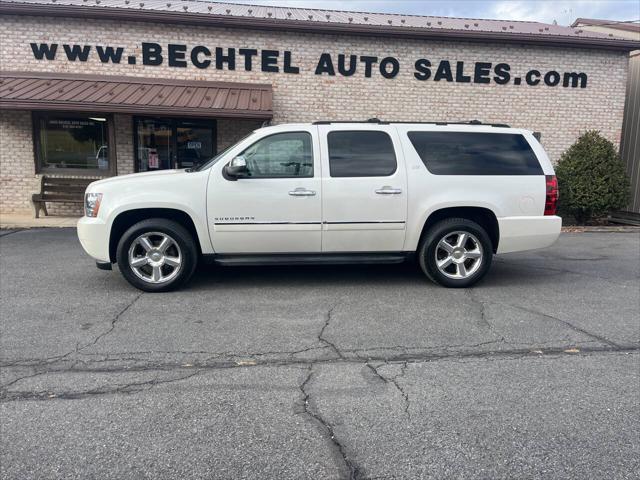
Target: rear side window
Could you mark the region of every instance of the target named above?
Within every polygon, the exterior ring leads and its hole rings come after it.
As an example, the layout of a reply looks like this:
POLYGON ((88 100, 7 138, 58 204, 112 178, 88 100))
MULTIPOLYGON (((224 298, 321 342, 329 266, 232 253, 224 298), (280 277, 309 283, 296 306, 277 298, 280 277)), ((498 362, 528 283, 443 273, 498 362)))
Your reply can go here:
POLYGON ((387 133, 378 131, 334 131, 328 133, 328 146, 330 173, 330 177, 363 177, 386 176, 392 175, 396 169, 396 158, 392 141, 387 133))
POLYGON ((428 170, 434 175, 542 175, 543 171, 534 153, 525 138, 519 134, 477 133, 473 132, 409 132, 408 136, 413 146, 428 170))

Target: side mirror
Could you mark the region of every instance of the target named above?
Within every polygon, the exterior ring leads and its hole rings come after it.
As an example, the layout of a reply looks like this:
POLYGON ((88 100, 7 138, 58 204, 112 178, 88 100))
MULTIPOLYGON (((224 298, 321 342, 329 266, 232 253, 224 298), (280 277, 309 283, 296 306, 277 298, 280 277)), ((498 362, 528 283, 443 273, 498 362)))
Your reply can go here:
POLYGON ((237 156, 231 160, 228 165, 226 165, 224 169, 227 176, 234 178, 240 177, 248 172, 245 156, 237 156))

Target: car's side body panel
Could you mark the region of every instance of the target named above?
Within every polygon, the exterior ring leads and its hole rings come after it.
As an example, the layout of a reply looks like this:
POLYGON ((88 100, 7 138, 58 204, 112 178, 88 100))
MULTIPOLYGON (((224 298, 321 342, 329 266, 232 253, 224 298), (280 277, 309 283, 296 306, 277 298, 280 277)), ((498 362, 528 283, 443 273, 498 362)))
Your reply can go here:
POLYGON ((82 244, 90 255, 101 261, 109 261, 109 239, 113 224, 119 214, 132 210, 157 208, 179 210, 189 215, 195 226, 203 255, 213 252, 206 221, 206 194, 208 171, 187 173, 182 170, 165 170, 156 172, 127 175, 98 181, 89 185, 86 192, 98 192, 103 194, 98 216, 94 218, 82 217, 78 224, 78 234, 82 244))
MULTIPOLYGON (((553 170, 550 161, 537 141, 529 132, 514 129, 479 126, 467 126, 455 125, 445 126, 401 124, 397 126, 402 145, 408 176, 408 206, 407 233, 404 245, 405 251, 415 251, 421 238, 422 230, 430 215, 440 210, 455 207, 477 207, 490 210, 498 220, 507 217, 518 217, 520 227, 535 232, 535 225, 548 224, 553 229, 557 224, 557 218, 543 217, 546 192, 545 175, 434 175, 428 170, 409 140, 408 133, 419 131, 483 132, 489 134, 522 134, 532 147, 545 174, 552 174, 553 170), (527 218, 535 221, 535 223, 527 223, 527 218)), ((500 243, 503 243, 503 232, 500 231, 500 243)), ((508 229, 504 234, 508 236, 513 232, 508 229)))
POLYGON ((279 128, 265 128, 248 138, 219 162, 211 168, 207 196, 207 219, 214 251, 219 254, 248 253, 316 252, 321 250, 321 172, 320 153, 316 126, 307 125, 287 128, 284 132, 305 132, 311 135, 313 155, 313 177, 273 178, 240 178, 233 180, 224 177, 222 170, 227 163, 247 147, 262 139, 281 132, 279 128), (297 195, 304 192, 308 195, 297 195))
POLYGON ((322 252, 383 252, 403 250, 406 231, 407 205, 407 176, 399 138, 394 125, 384 125, 364 124, 355 126, 350 124, 319 125, 322 165, 322 219, 323 223, 322 252), (383 132, 389 137, 395 151, 396 169, 388 176, 366 176, 332 177, 330 169, 328 136, 333 132, 351 133, 357 135, 362 132, 383 132))

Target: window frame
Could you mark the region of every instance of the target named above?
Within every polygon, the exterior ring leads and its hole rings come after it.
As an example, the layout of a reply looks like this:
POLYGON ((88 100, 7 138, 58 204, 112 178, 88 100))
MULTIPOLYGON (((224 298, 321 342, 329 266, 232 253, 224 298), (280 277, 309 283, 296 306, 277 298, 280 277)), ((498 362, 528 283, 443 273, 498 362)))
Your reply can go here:
POLYGON ((387 131, 374 129, 352 130, 337 129, 326 132, 327 154, 327 160, 329 171, 329 178, 383 178, 390 177, 396 174, 398 170, 398 158, 393 138, 387 131), (333 176, 331 170, 331 149, 329 141, 330 135, 334 133, 371 133, 371 132, 384 134, 389 140, 393 152, 394 160, 394 168, 392 172, 384 175, 347 175, 333 176))
POLYGON ((229 181, 238 180, 251 180, 274 179, 303 179, 314 178, 316 173, 314 148, 313 135, 309 130, 296 130, 294 131, 287 131, 275 132, 264 136, 257 139, 246 147, 242 149, 242 151, 235 155, 230 161, 239 156, 243 155, 245 151, 257 143, 263 140, 277 135, 301 133, 308 135, 310 141, 312 166, 312 174, 303 176, 299 175, 287 176, 261 176, 257 177, 247 176, 239 176, 229 180, 223 173, 223 177, 229 181))
POLYGON ((459 131, 423 130, 407 130, 405 133, 408 140, 418 158, 430 174, 436 176, 474 176, 485 177, 489 176, 502 177, 510 176, 527 177, 544 175, 544 170, 539 158, 534 149, 524 134, 513 132, 481 132, 459 131), (442 133, 450 135, 463 134, 474 134, 500 136, 507 136, 520 137, 528 147, 536 162, 539 171, 536 173, 485 173, 481 170, 476 173, 439 173, 430 168, 428 162, 423 158, 411 137, 412 134, 429 134, 431 133, 442 133))
POLYGON ((32 111, 32 130, 35 173, 44 175, 72 176, 77 177, 109 177, 117 175, 117 164, 116 143, 114 121, 113 115, 96 112, 62 112, 45 110, 47 111, 32 111), (97 169, 59 168, 45 167, 42 156, 41 133, 41 120, 46 120, 52 117, 65 118, 76 118, 81 117, 86 118, 95 117, 106 118, 106 125, 108 146, 108 156, 109 168, 105 170, 97 169))

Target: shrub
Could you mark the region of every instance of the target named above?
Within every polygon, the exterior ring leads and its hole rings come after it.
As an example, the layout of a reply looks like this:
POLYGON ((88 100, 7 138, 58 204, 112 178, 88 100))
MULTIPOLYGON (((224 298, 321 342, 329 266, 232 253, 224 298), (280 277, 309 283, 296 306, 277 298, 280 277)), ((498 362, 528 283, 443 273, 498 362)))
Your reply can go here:
POLYGON ((598 131, 587 131, 568 149, 563 153, 555 169, 560 189, 559 208, 561 214, 570 214, 580 223, 584 223, 626 206, 629 198, 629 181, 623 164, 612 142, 600 135, 598 131))

